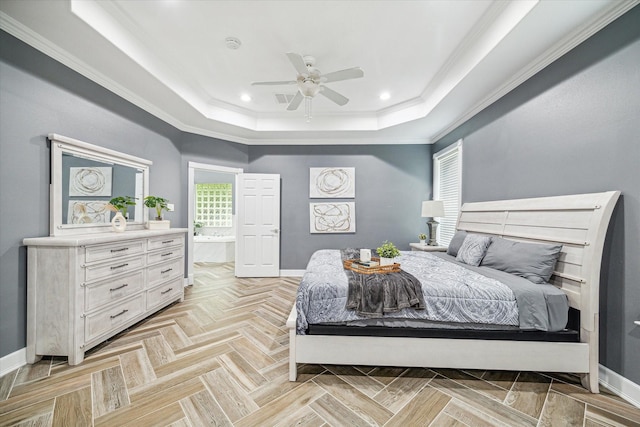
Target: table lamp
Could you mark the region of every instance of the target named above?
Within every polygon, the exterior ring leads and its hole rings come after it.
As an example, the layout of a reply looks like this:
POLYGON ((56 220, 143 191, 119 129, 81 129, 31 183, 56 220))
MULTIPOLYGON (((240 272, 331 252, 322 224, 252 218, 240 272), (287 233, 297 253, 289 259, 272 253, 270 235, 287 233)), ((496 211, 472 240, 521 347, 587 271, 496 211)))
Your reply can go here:
POLYGON ((432 219, 426 222, 429 230, 428 239, 428 245, 433 246, 438 246, 436 235, 437 227, 439 223, 433 219, 436 217, 444 217, 444 205, 443 201, 435 200, 428 201, 423 201, 422 206, 421 217, 429 217, 432 219))

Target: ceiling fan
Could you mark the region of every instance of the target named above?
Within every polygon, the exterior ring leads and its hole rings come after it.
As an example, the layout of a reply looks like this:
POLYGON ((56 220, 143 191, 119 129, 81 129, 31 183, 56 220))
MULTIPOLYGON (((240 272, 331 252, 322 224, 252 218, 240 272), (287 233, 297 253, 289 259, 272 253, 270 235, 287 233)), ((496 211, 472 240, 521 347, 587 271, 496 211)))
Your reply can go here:
POLYGON ((287 106, 287 110, 292 111, 297 109, 303 100, 305 100, 305 115, 308 121, 311 117, 311 99, 319 93, 335 103, 341 106, 345 105, 349 99, 337 92, 324 85, 326 83, 364 77, 364 71, 359 67, 355 67, 324 74, 321 73, 319 69, 315 67, 316 59, 311 56, 303 56, 299 54, 288 52, 287 56, 294 67, 298 74, 296 80, 286 81, 254 82, 251 85, 288 85, 297 84, 298 90, 294 97, 287 106))

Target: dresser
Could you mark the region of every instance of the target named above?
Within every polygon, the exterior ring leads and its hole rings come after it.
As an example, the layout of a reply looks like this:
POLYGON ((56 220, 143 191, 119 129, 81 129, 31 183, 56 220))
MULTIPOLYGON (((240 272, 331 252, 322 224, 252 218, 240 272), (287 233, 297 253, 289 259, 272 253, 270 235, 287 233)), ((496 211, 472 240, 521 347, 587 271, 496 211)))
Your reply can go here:
POLYGON ((185 229, 145 230, 64 236, 58 236, 24 239, 23 243, 28 247, 27 308, 27 363, 35 363, 44 355, 67 356, 70 366, 82 363, 86 351, 169 304, 184 299, 184 249, 186 228, 185 229))

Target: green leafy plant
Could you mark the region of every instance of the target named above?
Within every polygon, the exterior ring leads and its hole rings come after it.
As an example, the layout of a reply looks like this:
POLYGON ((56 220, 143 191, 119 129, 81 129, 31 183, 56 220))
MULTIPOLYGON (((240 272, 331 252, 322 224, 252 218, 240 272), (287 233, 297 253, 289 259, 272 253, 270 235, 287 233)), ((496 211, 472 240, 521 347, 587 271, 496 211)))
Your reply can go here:
POLYGON ((162 220, 162 211, 164 210, 169 211, 167 204, 170 201, 161 197, 153 196, 148 196, 144 198, 144 205, 149 208, 156 208, 156 220, 162 220))
POLYGON ((109 204, 122 213, 122 214, 126 219, 127 215, 128 207, 136 205, 136 198, 129 196, 119 196, 112 198, 109 202, 109 204))
POLYGON ((394 258, 400 255, 400 252, 395 246, 392 242, 386 241, 381 245, 381 246, 376 249, 377 254, 381 257, 384 258, 394 258))
POLYGON ((422 233, 418 235, 419 240, 426 240, 427 237, 426 234, 422 233))
POLYGON ((199 234, 200 229, 205 225, 202 223, 198 222, 194 221, 193 224, 194 232, 194 236, 199 234))

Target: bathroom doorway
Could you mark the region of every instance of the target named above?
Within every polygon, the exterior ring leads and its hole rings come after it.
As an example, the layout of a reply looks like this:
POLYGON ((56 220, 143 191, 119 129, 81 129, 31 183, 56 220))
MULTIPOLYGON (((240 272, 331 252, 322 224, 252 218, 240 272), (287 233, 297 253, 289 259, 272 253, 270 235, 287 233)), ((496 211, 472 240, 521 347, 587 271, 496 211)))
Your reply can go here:
POLYGON ((236 209, 236 175, 243 173, 243 169, 220 166, 193 162, 189 162, 188 215, 188 283, 193 285, 194 275, 194 262, 235 263, 235 245, 237 230, 235 221, 236 209))

